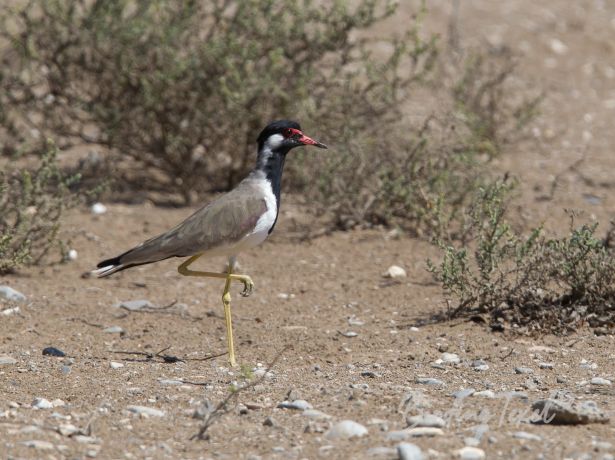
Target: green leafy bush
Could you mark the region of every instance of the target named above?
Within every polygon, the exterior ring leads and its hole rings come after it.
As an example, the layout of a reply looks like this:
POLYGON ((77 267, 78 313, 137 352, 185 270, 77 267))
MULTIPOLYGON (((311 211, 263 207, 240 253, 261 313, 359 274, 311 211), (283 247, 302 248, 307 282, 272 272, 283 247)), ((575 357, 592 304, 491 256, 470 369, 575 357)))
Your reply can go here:
POLYGON ((80 177, 76 176, 68 177, 61 172, 56 162, 57 148, 50 144, 41 157, 38 167, 33 172, 26 169, 10 172, 0 172, 0 273, 11 272, 23 265, 40 263, 53 246, 63 249, 58 234, 61 218, 66 209, 76 204, 77 198, 75 194, 71 193, 70 188, 80 177))
POLYGON ((500 327, 507 322, 515 324, 523 330, 547 330, 551 332, 564 333, 572 331, 584 322, 602 332, 612 329, 615 324, 615 254, 595 235, 597 224, 575 227, 572 215, 569 235, 561 238, 546 238, 541 228, 535 228, 525 236, 512 230, 506 219, 506 202, 511 183, 498 182, 480 189, 469 212, 464 231, 468 244, 457 247, 440 243, 443 250, 443 259, 439 264, 429 261, 429 270, 442 285, 448 297, 453 299, 457 306, 446 313, 448 317, 467 316, 483 313, 489 314, 492 325, 500 327))

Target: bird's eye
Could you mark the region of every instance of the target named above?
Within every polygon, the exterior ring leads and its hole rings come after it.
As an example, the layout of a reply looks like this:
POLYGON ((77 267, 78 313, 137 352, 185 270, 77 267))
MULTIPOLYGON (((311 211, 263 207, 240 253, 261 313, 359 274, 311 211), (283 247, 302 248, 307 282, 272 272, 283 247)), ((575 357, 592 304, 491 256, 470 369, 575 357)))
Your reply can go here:
POLYGON ((293 131, 289 128, 288 128, 284 130, 284 136, 287 138, 291 137, 293 135, 293 131))

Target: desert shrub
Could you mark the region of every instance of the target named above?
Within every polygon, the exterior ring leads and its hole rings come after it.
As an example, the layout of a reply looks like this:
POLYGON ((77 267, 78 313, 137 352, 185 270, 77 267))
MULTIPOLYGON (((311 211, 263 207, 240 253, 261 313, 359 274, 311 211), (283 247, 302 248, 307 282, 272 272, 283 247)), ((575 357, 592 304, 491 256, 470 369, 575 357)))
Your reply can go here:
POLYGON ((61 172, 56 162, 57 148, 50 143, 42 155, 36 169, 32 170, 24 169, 0 172, 0 273, 11 272, 23 265, 40 263, 44 257, 54 246, 62 250, 62 241, 57 237, 61 219, 65 210, 76 204, 78 200, 77 195, 69 189, 80 178, 76 176, 67 176, 61 172))
POLYGON ((459 247, 440 243, 444 256, 439 264, 429 261, 429 269, 456 306, 447 312, 448 317, 488 314, 493 327, 501 328, 505 322, 515 324, 521 330, 546 330, 559 333, 571 331, 585 322, 599 331, 606 331, 615 324, 615 255, 596 234, 597 224, 576 226, 573 213, 571 217, 569 234, 560 238, 547 238, 540 227, 533 229, 526 236, 514 231, 506 218, 507 195, 512 186, 509 182, 499 181, 489 186, 481 187, 470 208, 464 230, 468 243, 459 247))
POLYGON ((436 52, 432 41, 422 41, 414 23, 400 38, 389 40, 389 54, 378 61, 369 50, 370 40, 352 37, 395 13, 396 5, 388 0, 362 0, 349 7, 349 2, 315 3, 307 0, 261 1, 224 1, 108 0, 66 2, 62 0, 31 0, 23 8, 3 7, 2 36, 13 45, 4 53, 0 93, 10 105, 13 125, 27 122, 45 135, 61 136, 66 145, 78 142, 96 143, 110 148, 116 155, 113 161, 132 159, 115 172, 128 181, 154 189, 179 191, 187 203, 200 192, 230 188, 253 164, 255 137, 267 121, 282 117, 299 118, 309 129, 311 123, 319 137, 333 139, 338 147, 354 133, 383 129, 399 110, 400 92, 427 71, 436 52), (410 61, 414 69, 403 75, 399 68, 410 61))

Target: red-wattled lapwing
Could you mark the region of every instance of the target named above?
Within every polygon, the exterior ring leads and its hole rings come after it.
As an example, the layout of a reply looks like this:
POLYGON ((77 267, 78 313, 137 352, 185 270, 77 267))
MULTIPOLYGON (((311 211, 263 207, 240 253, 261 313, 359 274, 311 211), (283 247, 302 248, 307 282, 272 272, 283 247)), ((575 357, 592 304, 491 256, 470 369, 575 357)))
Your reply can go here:
POLYGON ((237 254, 263 242, 272 231, 277 221, 280 203, 281 178, 286 155, 292 149, 299 146, 310 145, 327 149, 325 145, 304 135, 298 122, 282 120, 270 123, 259 135, 256 167, 234 189, 201 208, 185 220, 167 232, 144 242, 119 256, 100 262, 93 273, 100 278, 134 266, 152 263, 173 257, 190 257, 178 267, 179 273, 186 276, 211 277, 225 279, 225 285, 222 297, 225 315, 230 365, 236 366, 232 334, 230 285, 233 280, 244 284, 242 295, 249 296, 255 285, 249 276, 232 273, 237 254), (195 271, 187 268, 201 256, 228 256, 228 273, 195 271))

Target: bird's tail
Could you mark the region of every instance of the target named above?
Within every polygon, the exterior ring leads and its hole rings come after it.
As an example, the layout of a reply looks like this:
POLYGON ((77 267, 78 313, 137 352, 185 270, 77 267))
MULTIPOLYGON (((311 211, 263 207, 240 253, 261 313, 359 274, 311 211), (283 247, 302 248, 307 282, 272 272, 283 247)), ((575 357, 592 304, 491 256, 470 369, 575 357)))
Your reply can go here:
POLYGON ((97 264, 97 269, 90 272, 95 276, 99 278, 108 276, 112 274, 130 267, 135 265, 129 265, 123 264, 119 261, 124 254, 117 257, 108 259, 101 262, 97 264))

